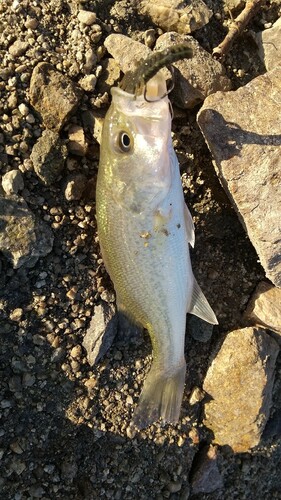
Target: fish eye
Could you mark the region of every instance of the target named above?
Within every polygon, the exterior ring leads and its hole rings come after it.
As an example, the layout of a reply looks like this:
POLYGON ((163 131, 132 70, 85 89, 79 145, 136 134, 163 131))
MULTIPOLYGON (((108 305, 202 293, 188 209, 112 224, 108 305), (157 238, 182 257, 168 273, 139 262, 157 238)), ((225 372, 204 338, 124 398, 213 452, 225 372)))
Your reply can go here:
POLYGON ((128 152, 131 150, 132 146, 132 140, 128 133, 124 131, 120 131, 117 137, 117 144, 119 148, 122 152, 128 152))

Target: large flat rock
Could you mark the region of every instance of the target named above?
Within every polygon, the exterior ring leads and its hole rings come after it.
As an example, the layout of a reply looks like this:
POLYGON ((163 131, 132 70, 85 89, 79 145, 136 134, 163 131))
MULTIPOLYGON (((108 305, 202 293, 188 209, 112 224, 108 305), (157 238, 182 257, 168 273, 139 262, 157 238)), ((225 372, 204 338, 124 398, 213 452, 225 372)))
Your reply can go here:
POLYGON ((213 431, 216 444, 230 446, 234 452, 246 452, 258 444, 262 433, 269 416, 271 406, 275 364, 279 349, 278 344, 261 328, 254 328, 250 327, 230 332, 210 366, 206 375, 203 387, 210 399, 205 405, 205 425, 213 431))
POLYGON ((281 287, 281 240, 280 236, 281 172, 281 67, 277 67, 264 75, 258 77, 245 86, 235 91, 225 92, 217 92, 206 99, 198 115, 198 122, 215 161, 215 167, 222 184, 233 204, 245 227, 268 277, 277 286, 281 287))

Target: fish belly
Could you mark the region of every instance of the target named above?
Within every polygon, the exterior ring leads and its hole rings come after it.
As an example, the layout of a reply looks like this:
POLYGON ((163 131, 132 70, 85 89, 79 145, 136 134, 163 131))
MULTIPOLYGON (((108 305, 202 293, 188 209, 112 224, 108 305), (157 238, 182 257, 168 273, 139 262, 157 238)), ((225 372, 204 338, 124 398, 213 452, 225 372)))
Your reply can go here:
MULTIPOLYGON (((165 421, 174 422, 178 420, 182 398, 185 376, 184 342, 186 321, 186 306, 189 296, 192 292, 193 280, 186 232, 185 227, 183 198, 172 191, 165 201, 165 211, 172 207, 165 222, 159 225, 154 213, 137 215, 127 212, 100 193, 100 208, 98 212, 100 242, 106 267, 113 282, 116 291, 118 307, 132 319, 147 329, 151 338, 153 349, 153 364, 145 382, 139 405, 135 413, 134 422, 141 429, 161 417, 165 421)), ((161 207, 157 207, 157 212, 161 214, 161 207)))

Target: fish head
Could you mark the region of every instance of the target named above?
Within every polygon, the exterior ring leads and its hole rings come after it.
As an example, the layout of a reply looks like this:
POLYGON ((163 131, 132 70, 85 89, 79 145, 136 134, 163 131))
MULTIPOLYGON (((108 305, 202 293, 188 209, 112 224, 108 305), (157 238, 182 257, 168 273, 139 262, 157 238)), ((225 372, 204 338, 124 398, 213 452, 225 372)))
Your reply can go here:
POLYGON ((171 186, 172 178, 170 154, 171 147, 171 117, 168 96, 162 97, 165 93, 166 85, 165 80, 162 75, 158 73, 147 83, 146 95, 135 96, 116 87, 112 88, 112 102, 104 121, 101 144, 100 167, 103 171, 107 191, 114 201, 127 210, 137 214, 152 210, 165 198, 171 186))

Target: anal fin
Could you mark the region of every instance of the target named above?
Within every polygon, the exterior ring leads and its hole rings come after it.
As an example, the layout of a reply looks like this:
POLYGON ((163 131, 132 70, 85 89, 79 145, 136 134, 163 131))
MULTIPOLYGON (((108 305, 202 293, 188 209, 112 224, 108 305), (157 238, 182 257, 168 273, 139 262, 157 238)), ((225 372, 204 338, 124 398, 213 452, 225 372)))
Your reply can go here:
POLYGON ((202 291, 194 277, 194 282, 191 301, 187 311, 188 312, 202 319, 211 324, 218 324, 218 322, 215 314, 202 291))

